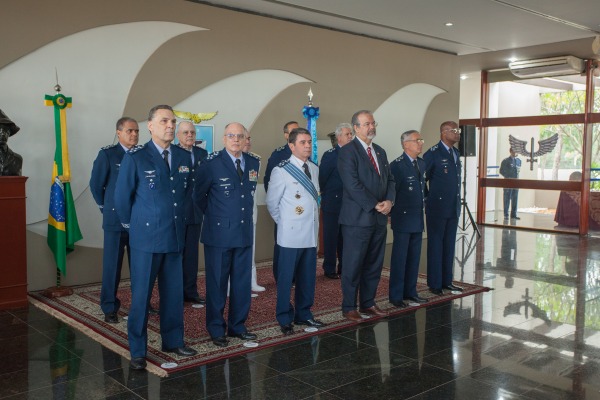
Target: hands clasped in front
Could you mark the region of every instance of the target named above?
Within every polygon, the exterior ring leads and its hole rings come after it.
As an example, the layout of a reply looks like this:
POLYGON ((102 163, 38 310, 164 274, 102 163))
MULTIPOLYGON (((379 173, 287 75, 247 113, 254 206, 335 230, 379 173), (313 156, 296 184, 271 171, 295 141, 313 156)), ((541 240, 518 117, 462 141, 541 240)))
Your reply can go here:
POLYGON ((392 208, 392 202, 388 200, 387 200, 380 202, 375 206, 375 210, 385 215, 389 214, 392 208))

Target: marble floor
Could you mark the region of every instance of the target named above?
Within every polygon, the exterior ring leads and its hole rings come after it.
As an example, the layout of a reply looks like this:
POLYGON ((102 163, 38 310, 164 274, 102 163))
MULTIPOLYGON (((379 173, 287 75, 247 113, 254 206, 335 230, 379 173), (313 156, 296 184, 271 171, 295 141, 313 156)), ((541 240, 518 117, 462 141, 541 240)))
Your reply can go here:
POLYGON ((34 308, 0 312, 0 398, 25 399, 297 399, 600 399, 600 238, 580 238, 576 235, 528 232, 507 228, 482 227, 482 240, 473 241, 469 233, 458 237, 455 270, 455 279, 487 286, 495 290, 388 319, 364 323, 355 327, 257 351, 161 378, 145 371, 130 371, 126 360, 56 319, 34 308))

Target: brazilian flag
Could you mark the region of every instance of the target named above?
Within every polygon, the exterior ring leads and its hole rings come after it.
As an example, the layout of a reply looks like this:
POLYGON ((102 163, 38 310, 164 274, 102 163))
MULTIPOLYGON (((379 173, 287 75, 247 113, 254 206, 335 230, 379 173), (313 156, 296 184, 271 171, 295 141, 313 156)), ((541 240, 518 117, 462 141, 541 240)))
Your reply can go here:
POLYGON ((49 210, 47 243, 53 253, 57 267, 62 274, 66 276, 66 255, 74 249, 74 243, 82 239, 82 235, 79 226, 70 185, 70 168, 68 150, 66 118, 65 108, 71 108, 71 99, 57 92, 55 96, 45 95, 45 104, 54 107, 56 146, 53 168, 49 210))

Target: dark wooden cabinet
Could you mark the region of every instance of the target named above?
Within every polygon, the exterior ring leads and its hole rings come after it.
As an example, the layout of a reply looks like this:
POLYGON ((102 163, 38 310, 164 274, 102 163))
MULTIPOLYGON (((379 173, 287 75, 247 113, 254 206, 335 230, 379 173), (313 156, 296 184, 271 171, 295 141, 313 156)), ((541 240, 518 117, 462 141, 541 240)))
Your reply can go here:
POLYGON ((0 181, 0 300, 0 309, 7 309, 20 308, 27 305, 27 269, 26 236, 26 198, 25 183, 28 177, 13 177, 1 176, 0 181))

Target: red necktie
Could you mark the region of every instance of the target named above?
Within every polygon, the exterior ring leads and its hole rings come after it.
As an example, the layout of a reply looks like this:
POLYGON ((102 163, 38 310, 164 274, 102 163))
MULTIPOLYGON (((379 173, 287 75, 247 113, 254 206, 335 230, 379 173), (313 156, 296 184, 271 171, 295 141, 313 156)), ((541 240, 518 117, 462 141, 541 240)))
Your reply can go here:
POLYGON ((371 148, 369 147, 367 147, 368 156, 374 168, 378 175, 379 175, 379 171, 376 163, 371 151, 371 148))

